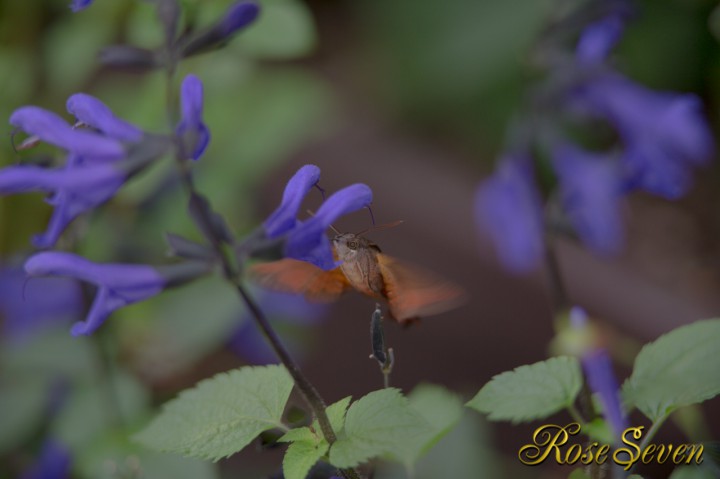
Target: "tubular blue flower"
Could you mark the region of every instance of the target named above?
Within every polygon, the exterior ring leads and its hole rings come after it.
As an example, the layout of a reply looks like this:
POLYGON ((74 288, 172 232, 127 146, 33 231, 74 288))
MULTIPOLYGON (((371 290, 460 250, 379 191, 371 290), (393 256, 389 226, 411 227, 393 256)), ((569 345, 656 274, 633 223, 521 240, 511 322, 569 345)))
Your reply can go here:
POLYGON ((43 141, 54 145, 85 158, 104 160, 115 160, 125 157, 125 149, 119 141, 93 132, 74 129, 60 117, 54 113, 35 106, 24 106, 14 111, 9 120, 10 124, 43 141))
POLYGON ((92 4, 94 0, 73 0, 70 5, 70 9, 74 12, 78 12, 88 7, 92 4))
POLYGON ((510 155, 501 159, 499 168, 493 176, 480 185, 475 197, 475 213, 477 223, 480 229, 490 234, 503 265, 511 271, 518 273, 527 272, 537 267, 543 255, 543 227, 540 197, 532 182, 529 157, 510 155))
MULTIPOLYGON (((276 329, 307 327, 320 321, 327 310, 327 305, 315 303, 310 303, 301 296, 261 290, 255 295, 261 307, 276 329)), ((229 348, 236 354, 253 364, 269 364, 279 362, 277 356, 264 339, 257 326, 246 310, 242 317, 242 323, 235 331, 228 343, 229 348)), ((297 353, 302 345, 292 341, 294 336, 289 336, 289 347, 297 353)))
POLYGON ((706 165, 713 154, 714 144, 710 130, 702 114, 702 104, 695 95, 652 91, 618 75, 602 75, 579 88, 578 97, 581 103, 591 114, 604 118, 618 130, 626 149, 625 162, 628 188, 639 188, 669 199, 676 199, 686 192, 690 183, 689 170, 693 167, 706 165))
POLYGON ((0 315, 3 319, 3 336, 13 341, 21 340, 46 327, 55 324, 62 324, 82 314, 83 299, 80 285, 75 281, 63 278, 37 278, 28 282, 24 272, 20 267, 11 267, 0 268, 0 315))
POLYGON ((210 133, 202 118, 203 114, 203 85, 200 79, 194 75, 187 75, 183 81, 181 87, 181 119, 176 128, 176 133, 183 155, 194 160, 198 160, 205 150, 210 140, 210 133))
POLYGON ((218 27, 223 37, 228 37, 243 28, 249 25, 256 19, 259 14, 260 10, 259 6, 255 2, 239 1, 231 5, 228 9, 225 14, 219 22, 218 27))
MULTIPOLYGON (((610 359, 606 351, 598 347, 589 347, 580 357, 590 390, 598 396, 603 409, 603 415, 611 427, 618 439, 627 427, 626 418, 620 400, 618 383, 613 371, 610 359)), ((588 319, 584 309, 577 307, 573 307, 570 312, 570 321, 573 328, 580 331, 585 330, 588 326, 588 319)))
POLYGON ((76 117, 81 122, 100 131, 110 137, 121 141, 130 142, 137 142, 141 140, 143 136, 143 131, 137 127, 115 116, 113 112, 102 102, 95 97, 82 93, 78 93, 69 97, 66 103, 66 107, 68 112, 76 117))
POLYGON ((263 222, 263 225, 267 238, 276 238, 286 233, 294 228, 297 224, 296 217, 303 200, 312 187, 317 186, 320 176, 320 169, 314 165, 304 165, 297 172, 288 182, 285 188, 280 206, 263 222))
POLYGON ((347 187, 336 192, 327 199, 316 212, 315 216, 302 223, 298 222, 297 226, 288 234, 284 249, 285 255, 291 258, 309 262, 325 270, 333 269, 338 266, 333 257, 331 246, 325 232, 339 217, 366 207, 369 207, 372 201, 372 191, 367 185, 358 183, 347 187))
POLYGON ((30 468, 20 475, 20 479, 66 479, 70 478, 70 470, 72 462, 72 457, 68 448, 58 441, 51 438, 44 443, 38 459, 30 468))
POLYGON ((559 180, 561 200, 565 211, 583 242, 596 251, 605 254, 619 252, 623 242, 623 227, 620 209, 621 175, 616 162, 608 155, 591 153, 569 145, 564 145, 555 149, 553 163, 559 180))
POLYGON ((48 201, 55 207, 46 233, 34 237, 33 242, 37 248, 47 248, 53 246, 68 224, 81 214, 98 206, 114 196, 125 181, 128 173, 112 164, 77 165, 77 157, 70 155, 66 168, 48 169, 32 166, 13 166, 0 170, 0 195, 32 191, 41 191, 53 193, 48 201))
POLYGON ((29 276, 57 276, 74 278, 95 284, 98 289, 92 306, 85 321, 75 323, 70 331, 73 336, 89 335, 102 325, 111 313, 120 308, 149 298, 160 293, 169 281, 158 269, 145 265, 113 264, 97 264, 71 253, 55 252, 44 252, 32 256, 25 264, 25 270, 29 276))

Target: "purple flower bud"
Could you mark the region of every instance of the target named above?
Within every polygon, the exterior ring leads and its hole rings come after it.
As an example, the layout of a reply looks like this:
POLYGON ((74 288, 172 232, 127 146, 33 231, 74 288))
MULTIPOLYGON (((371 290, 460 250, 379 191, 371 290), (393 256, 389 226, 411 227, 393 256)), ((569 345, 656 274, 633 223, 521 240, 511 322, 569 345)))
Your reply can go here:
POLYGON ((297 173, 289 180, 285 188, 280 206, 263 222, 267 238, 275 238, 284 234, 293 229, 297 223, 296 217, 303 200, 311 188, 317 185, 320 177, 320 169, 314 165, 305 165, 299 169, 297 173))
POLYGON ((372 201, 372 190, 365 184, 354 184, 336 192, 324 202, 313 217, 306 221, 297 225, 293 230, 289 232, 285 246, 285 253, 287 257, 310 262, 323 269, 328 270, 337 267, 328 238, 325 235, 325 231, 341 216, 369 206, 372 201))
POLYGON ((609 53, 619 41, 624 29, 624 18, 619 14, 614 14, 590 25, 583 31, 576 47, 576 56, 581 62, 590 63, 596 63, 603 62, 607 57, 609 53))
POLYGON ((72 459, 69 449, 65 446, 56 440, 51 438, 45 441, 38 459, 30 468, 20 475, 20 479, 66 479, 70 478, 70 471, 72 459))
POLYGON ((482 231, 488 232, 494 243, 501 261, 508 270, 519 273, 527 272, 537 267, 543 255, 543 226, 540 197, 532 182, 529 157, 508 155, 501 159, 499 168, 493 176, 479 186, 475 199, 475 211, 477 224, 482 231))
POLYGON ((77 165, 77 157, 71 155, 65 168, 49 169, 32 166, 11 166, 0 170, 0 195, 32 191, 41 191, 53 193, 49 200, 54 207, 53 214, 45 234, 36 236, 32 242, 39 248, 52 247, 69 223, 81 214, 98 206, 113 197, 126 179, 127 173, 118 168, 113 164, 77 165))
POLYGON ((111 110, 104 103, 92 96, 82 93, 77 93, 68 98, 66 105, 68 112, 76 117, 79 121, 96 129, 108 136, 121 141, 130 142, 137 142, 141 140, 143 135, 143 131, 135 126, 115 116, 111 110))
POLYGON ((88 7, 92 4, 93 0, 73 0, 70 5, 70 9, 74 12, 77 12, 82 10, 88 7))
POLYGON ((14 111, 9 120, 10 124, 22 130, 31 135, 35 135, 41 140, 88 159, 115 160, 125 157, 125 151, 123 145, 116 140, 93 132, 74 129, 66 122, 56 114, 35 106, 25 106, 14 111))
POLYGON ((236 32, 252 23, 258 17, 261 8, 254 2, 240 1, 231 5, 228 9, 225 14, 219 22, 218 27, 223 37, 228 37, 236 32))
POLYGON ((74 278, 95 284, 98 288, 95 299, 85 322, 76 322, 70 331, 73 336, 88 335, 100 327, 112 312, 127 305, 147 299, 161 292, 169 280, 155 268, 145 265, 113 264, 97 264, 74 254, 59 252, 44 252, 32 256, 25 264, 25 271, 31 276, 58 276, 74 278))
MULTIPOLYGON (((616 437, 620 436, 627 426, 626 419, 620 400, 618 383, 613 371, 611 362, 607 353, 603 348, 591 347, 583 353, 580 359, 591 391, 598 396, 603 409, 603 415, 613 429, 616 437)), ((588 327, 588 320, 585 311, 579 307, 573 307, 570 312, 570 321, 573 328, 579 330, 583 330, 588 327)))
POLYGON ((203 85, 200 79, 194 75, 187 75, 183 81, 181 88, 181 119, 176 129, 176 133, 182 149, 183 155, 197 161, 205 150, 210 140, 210 133, 202 118, 203 112, 203 85))
POLYGON ((627 182, 629 187, 636 187, 669 199, 676 199, 687 191, 690 181, 689 168, 707 164, 715 150, 711 132, 702 114, 702 104, 695 95, 653 91, 617 75, 604 75, 589 82, 579 89, 578 97, 581 103, 590 113, 604 118, 616 127, 626 146, 625 164, 628 172, 627 182))
POLYGON ((588 152, 570 145, 564 145, 555 150, 553 161, 560 185, 560 193, 563 206, 575 229, 585 244, 600 253, 617 253, 623 242, 623 228, 620 210, 621 172, 613 157, 588 152))

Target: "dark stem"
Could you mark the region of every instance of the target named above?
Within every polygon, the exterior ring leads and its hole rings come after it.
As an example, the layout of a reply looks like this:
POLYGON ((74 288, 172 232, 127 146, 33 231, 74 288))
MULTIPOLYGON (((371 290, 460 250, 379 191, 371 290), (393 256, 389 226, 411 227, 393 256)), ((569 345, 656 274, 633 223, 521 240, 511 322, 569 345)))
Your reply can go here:
POLYGON ((565 310, 569 305, 569 300, 562 276, 560 264, 556 251, 553 234, 546 234, 545 251, 547 268, 553 297, 554 310, 559 313, 565 310))

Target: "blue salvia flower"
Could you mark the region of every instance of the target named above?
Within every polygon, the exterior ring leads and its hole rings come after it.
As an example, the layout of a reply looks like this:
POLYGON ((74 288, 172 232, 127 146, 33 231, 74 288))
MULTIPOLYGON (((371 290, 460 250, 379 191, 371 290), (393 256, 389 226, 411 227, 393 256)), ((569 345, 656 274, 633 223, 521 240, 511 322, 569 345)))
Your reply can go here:
MULTIPOLYGON (((581 354, 580 358, 590 390, 598 396, 603 410, 603 415, 615 434, 618 439, 627 427, 627 420, 620 401, 618 382, 613 371, 610 359, 606 351, 599 347, 590 344, 581 354)), ((588 320, 587 315, 583 309, 578 307, 573 307, 570 312, 571 327, 580 332, 585 331, 588 327, 588 320)))
POLYGON ((565 143, 554 151, 553 163, 559 182, 559 192, 563 208, 578 235, 587 246, 600 253, 617 253, 623 244, 623 227, 621 213, 621 197, 622 189, 621 176, 618 165, 613 156, 588 152, 565 143))
POLYGON ((226 38, 249 25, 257 18, 260 12, 260 8, 255 2, 239 1, 232 4, 225 13, 218 23, 218 29, 224 38, 226 38))
POLYGON ((583 31, 577 44, 575 53, 578 60, 583 63, 592 64, 604 62, 607 58, 610 52, 617 44, 620 40, 625 28, 625 22, 629 12, 624 9, 615 11, 598 21, 587 26, 583 31))
POLYGON ((503 265, 513 272, 527 272, 537 267, 543 256, 543 228, 541 200, 533 182, 530 158, 524 155, 508 155, 501 159, 498 169, 493 176, 481 184, 475 196, 475 213, 478 226, 490 235, 503 265))
POLYGON ((303 222, 298 222, 295 228, 288 233, 284 248, 285 256, 292 258, 309 262, 325 270, 335 269, 338 265, 333 257, 332 248, 325 232, 339 217, 370 206, 372 199, 372 191, 367 185, 357 183, 336 192, 327 199, 317 211, 313 217, 303 222))
POLYGON ((90 95, 82 93, 78 93, 69 97, 66 103, 67 111, 74 116, 79 122, 96 129, 108 136, 117 140, 133 143, 138 142, 142 139, 144 133, 141 129, 119 118, 100 100, 90 95))
POLYGON ((62 324, 80 316, 83 308, 83 295, 78 282, 64 278, 37 278, 28 282, 24 271, 18 267, 8 266, 0 269, 0 315, 3 319, 3 336, 13 341, 21 340, 46 327, 56 324, 62 324))
POLYGON ((178 45, 181 57, 186 57, 213 50, 224 45, 236 34, 253 23, 260 13, 260 8, 257 3, 248 1, 236 1, 226 11, 224 15, 206 29, 194 35, 180 40, 178 45))
POLYGON ((126 153, 122 143, 116 139, 99 134, 95 132, 75 129, 59 116, 54 113, 35 106, 24 106, 14 111, 11 115, 9 120, 10 124, 42 141, 59 147, 69 152, 87 159, 102 160, 117 160, 125 157, 126 153))
POLYGON ((180 146, 182 154, 185 158, 191 158, 194 160, 198 160, 207 147, 210 140, 210 133, 207 127, 203 121, 203 85, 200 79, 194 75, 187 75, 183 81, 181 87, 181 119, 176 128, 176 133, 180 146))
POLYGON ((695 95, 652 91, 619 75, 609 74, 595 78, 583 85, 575 92, 576 98, 589 113, 603 118, 617 128, 625 147, 624 163, 628 188, 639 188, 668 199, 676 199, 685 194, 691 183, 690 172, 693 167, 707 165, 714 151, 712 134, 702 114, 702 103, 695 95))
POLYGON ((305 197, 312 188, 317 186, 320 178, 320 169, 314 165, 303 165, 288 182, 284 190, 280 206, 263 222, 265 233, 268 238, 276 238, 292 230, 299 223, 296 219, 302 203, 305 197))
POLYGON ((48 248, 53 246, 67 226, 79 215, 98 206, 113 197, 126 180, 128 173, 115 164, 78 165, 80 157, 70 154, 65 167, 50 169, 29 165, 10 166, 0 171, 0 195, 36 191, 52 193, 47 201, 55 207, 52 216, 45 233, 34 237, 33 244, 39 248, 48 248))
POLYGON ((69 479, 72 462, 72 457, 68 448, 64 445, 55 439, 51 438, 44 443, 38 459, 31 467, 20 475, 20 479, 69 479))
POLYGON ((94 301, 85 321, 75 323, 70 332, 74 336, 91 334, 100 327, 112 312, 123 307, 155 296, 165 288, 186 282, 208 272, 208 265, 197 263, 186 263, 158 268, 146 265, 124 264, 97 264, 77 255, 61 252, 43 252, 30 257, 25 264, 25 271, 30 276, 57 276, 73 278, 94 284, 98 288, 94 301))

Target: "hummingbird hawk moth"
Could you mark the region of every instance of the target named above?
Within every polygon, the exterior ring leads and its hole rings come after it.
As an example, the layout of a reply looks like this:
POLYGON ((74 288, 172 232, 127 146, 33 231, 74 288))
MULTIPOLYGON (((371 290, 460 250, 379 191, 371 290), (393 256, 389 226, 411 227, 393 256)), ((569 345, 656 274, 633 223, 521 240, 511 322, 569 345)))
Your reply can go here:
POLYGON ((353 289, 376 300, 382 300, 388 304, 390 316, 402 324, 408 324, 420 317, 442 313, 461 305, 465 294, 462 288, 416 266, 383 254, 378 246, 360 234, 342 233, 335 236, 332 241, 336 257, 342 263, 336 268, 327 272, 307 262, 287 258, 282 260, 254 265, 250 270, 250 276, 260 286, 277 291, 289 293, 302 293, 308 300, 328 302, 336 300, 343 293, 353 289))

